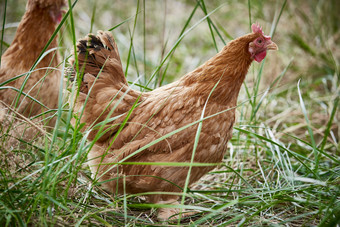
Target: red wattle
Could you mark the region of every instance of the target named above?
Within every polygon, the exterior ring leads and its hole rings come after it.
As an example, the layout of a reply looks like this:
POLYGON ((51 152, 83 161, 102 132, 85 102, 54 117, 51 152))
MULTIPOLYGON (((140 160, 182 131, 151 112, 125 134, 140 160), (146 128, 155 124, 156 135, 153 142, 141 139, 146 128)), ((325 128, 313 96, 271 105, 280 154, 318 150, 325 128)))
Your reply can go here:
POLYGON ((53 20, 56 24, 59 24, 61 22, 63 15, 61 11, 50 11, 50 15, 53 20))
POLYGON ((57 12, 56 18, 56 22, 59 23, 60 23, 62 19, 62 15, 63 16, 61 12, 59 12, 58 14, 57 12))
POLYGON ((266 56, 266 51, 267 50, 263 51, 255 55, 254 58, 257 62, 261 62, 266 56))

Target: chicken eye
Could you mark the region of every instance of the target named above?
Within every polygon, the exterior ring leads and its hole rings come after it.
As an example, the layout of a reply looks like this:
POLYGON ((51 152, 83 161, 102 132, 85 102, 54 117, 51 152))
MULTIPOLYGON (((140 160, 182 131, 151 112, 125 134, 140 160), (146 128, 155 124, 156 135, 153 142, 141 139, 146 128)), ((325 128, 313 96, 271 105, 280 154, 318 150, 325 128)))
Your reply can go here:
POLYGON ((256 46, 261 47, 264 45, 264 41, 260 36, 255 42, 256 46))

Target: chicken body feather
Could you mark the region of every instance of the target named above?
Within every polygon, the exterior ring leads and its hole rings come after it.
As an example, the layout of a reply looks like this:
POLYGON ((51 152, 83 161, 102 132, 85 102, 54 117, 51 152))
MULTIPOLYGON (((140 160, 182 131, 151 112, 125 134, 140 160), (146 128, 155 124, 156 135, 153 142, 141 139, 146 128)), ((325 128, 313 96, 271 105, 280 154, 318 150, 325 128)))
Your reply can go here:
MULTIPOLYGON (((264 35, 256 31, 228 43, 222 51, 192 72, 186 75, 177 81, 149 92, 141 92, 133 90, 129 87, 124 76, 116 44, 110 33, 106 32, 98 32, 98 36, 90 35, 78 43, 78 52, 79 66, 85 74, 81 86, 81 94, 77 101, 76 112, 82 113, 81 122, 85 123, 85 128, 91 129, 88 139, 95 141, 95 145, 89 153, 88 157, 91 170, 94 178, 105 182, 101 184, 104 189, 114 193, 138 193, 156 191, 165 193, 161 194, 148 195, 149 201, 156 203, 175 203, 179 196, 165 192, 181 192, 186 180, 189 168, 188 166, 136 165, 119 165, 118 162, 180 162, 189 163, 192 157, 198 122, 204 117, 198 143, 193 160, 198 163, 220 163, 227 148, 227 143, 232 135, 232 130, 235 119, 235 111, 239 91, 256 53, 256 49, 252 48, 253 54, 248 51, 252 42, 264 35), (159 142, 153 143, 158 138, 159 142)), ((201 166, 192 168, 190 178, 190 184, 198 180, 216 166, 201 166)), ((158 218, 164 220, 174 214, 174 210, 161 207, 158 218)), ((276 45, 269 40, 268 45, 273 49, 277 49, 276 45)))

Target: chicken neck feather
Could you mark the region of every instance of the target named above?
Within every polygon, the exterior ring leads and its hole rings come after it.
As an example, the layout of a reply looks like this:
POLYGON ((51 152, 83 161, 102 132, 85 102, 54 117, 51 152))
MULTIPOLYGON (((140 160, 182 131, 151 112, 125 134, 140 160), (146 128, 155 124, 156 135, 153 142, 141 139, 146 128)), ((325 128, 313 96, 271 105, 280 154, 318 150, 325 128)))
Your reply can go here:
POLYGON ((238 94, 252 61, 248 49, 249 42, 255 38, 258 34, 250 34, 234 40, 230 42, 216 55, 192 72, 188 74, 181 79, 185 86, 194 86, 193 95, 199 96, 208 97, 211 91, 212 91, 210 99, 215 102, 222 104, 230 104, 231 101, 235 106, 236 104, 238 94), (216 88, 214 90, 215 84, 216 88))

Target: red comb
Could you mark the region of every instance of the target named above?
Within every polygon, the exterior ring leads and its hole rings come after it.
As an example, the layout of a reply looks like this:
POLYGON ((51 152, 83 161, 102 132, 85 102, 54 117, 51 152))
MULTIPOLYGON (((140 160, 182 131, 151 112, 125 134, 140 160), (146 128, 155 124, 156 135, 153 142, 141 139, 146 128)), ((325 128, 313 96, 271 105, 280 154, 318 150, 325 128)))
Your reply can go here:
POLYGON ((257 23, 253 23, 251 27, 254 34, 255 33, 261 33, 263 35, 264 34, 262 30, 262 26, 261 28, 260 25, 257 23))
POLYGON ((261 26, 257 23, 253 23, 251 27, 254 34, 255 33, 259 33, 264 36, 264 38, 268 40, 269 38, 270 40, 270 36, 268 36, 264 35, 264 33, 261 26))

